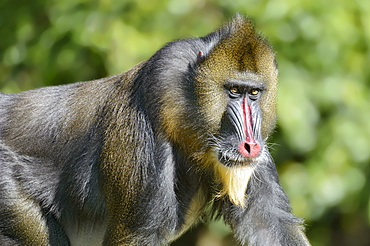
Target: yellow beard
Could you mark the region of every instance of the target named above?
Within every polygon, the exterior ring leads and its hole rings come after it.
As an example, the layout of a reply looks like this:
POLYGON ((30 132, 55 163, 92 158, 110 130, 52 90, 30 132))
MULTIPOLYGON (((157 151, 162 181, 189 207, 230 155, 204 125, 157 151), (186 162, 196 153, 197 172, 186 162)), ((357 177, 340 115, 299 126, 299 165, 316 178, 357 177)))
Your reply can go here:
POLYGON ((225 167, 222 163, 218 162, 215 167, 216 174, 218 178, 222 184, 222 189, 217 196, 220 197, 227 195, 232 203, 238 206, 244 207, 246 198, 246 192, 249 180, 253 173, 254 169, 252 166, 225 167))
POLYGON ((254 167, 251 165, 242 166, 228 167, 219 162, 218 159, 212 151, 210 151, 207 156, 208 156, 207 160, 208 168, 212 167, 215 174, 216 180, 222 184, 222 188, 221 189, 216 196, 219 198, 227 195, 232 203, 238 206, 245 207, 246 193, 248 183, 254 171, 254 167))

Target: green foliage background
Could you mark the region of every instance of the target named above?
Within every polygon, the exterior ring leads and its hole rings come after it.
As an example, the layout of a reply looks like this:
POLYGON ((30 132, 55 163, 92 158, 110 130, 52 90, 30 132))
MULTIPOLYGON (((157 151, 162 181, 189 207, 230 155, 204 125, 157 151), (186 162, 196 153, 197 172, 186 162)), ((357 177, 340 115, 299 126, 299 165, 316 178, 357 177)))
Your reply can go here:
MULTIPOLYGON (((137 63, 148 58, 165 43, 174 39, 208 34, 237 12, 248 15, 254 19, 257 27, 272 43, 277 53, 280 72, 280 86, 278 106, 278 127, 272 141, 272 152, 278 166, 282 184, 291 200, 295 214, 306 219, 308 235, 313 245, 370 245, 370 126, 370 1, 360 0, 294 0, 182 0, 91 0, 48 0, 1 0, 0 6, 0 88, 2 92, 13 93, 42 86, 54 85, 98 78, 123 72, 137 63)), ((227 228, 218 222, 194 230, 174 245, 192 245, 233 245, 227 228)))

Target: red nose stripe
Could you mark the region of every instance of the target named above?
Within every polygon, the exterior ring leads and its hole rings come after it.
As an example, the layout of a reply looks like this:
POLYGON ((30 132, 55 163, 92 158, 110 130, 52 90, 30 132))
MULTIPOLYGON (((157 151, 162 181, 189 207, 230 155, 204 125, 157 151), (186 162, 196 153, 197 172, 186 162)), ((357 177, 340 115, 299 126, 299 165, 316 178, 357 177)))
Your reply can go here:
POLYGON ((251 114, 252 116, 251 108, 248 104, 248 99, 244 97, 244 100, 242 104, 244 125, 245 139, 239 146, 239 152, 243 155, 249 158, 252 158, 257 156, 261 150, 260 144, 254 139, 254 137, 252 127, 253 122, 252 119, 251 114))

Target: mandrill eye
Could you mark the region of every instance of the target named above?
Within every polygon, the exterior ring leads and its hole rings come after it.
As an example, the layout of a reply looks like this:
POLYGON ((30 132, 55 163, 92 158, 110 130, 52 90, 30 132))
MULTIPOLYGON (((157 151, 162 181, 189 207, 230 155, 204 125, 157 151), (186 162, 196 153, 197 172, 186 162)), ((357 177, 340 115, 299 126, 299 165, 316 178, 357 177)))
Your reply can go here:
POLYGON ((238 94, 239 92, 238 88, 236 87, 232 87, 230 90, 230 92, 234 94, 238 94))
POLYGON ((250 99, 255 100, 257 100, 260 93, 260 90, 258 89, 252 89, 249 93, 249 95, 250 99))
POLYGON ((235 98, 237 98, 241 96, 241 94, 240 89, 236 86, 232 86, 234 87, 230 87, 229 90, 230 97, 235 98))

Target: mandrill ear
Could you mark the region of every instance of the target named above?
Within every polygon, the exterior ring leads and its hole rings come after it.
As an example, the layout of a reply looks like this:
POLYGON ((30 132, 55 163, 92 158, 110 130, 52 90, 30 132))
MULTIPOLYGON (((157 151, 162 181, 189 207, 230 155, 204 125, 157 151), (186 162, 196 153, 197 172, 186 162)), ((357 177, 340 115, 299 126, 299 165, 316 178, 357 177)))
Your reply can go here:
POLYGON ((198 51, 197 57, 197 61, 198 63, 204 60, 205 56, 203 51, 199 50, 201 51, 198 51))

